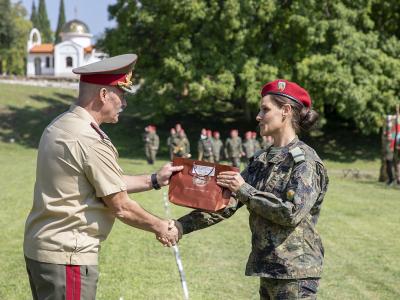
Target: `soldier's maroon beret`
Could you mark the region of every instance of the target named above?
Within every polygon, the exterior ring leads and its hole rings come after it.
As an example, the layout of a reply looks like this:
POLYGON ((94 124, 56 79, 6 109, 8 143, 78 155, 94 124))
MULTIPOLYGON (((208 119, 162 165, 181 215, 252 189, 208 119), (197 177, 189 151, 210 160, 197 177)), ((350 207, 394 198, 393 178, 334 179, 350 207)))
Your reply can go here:
POLYGON ((306 107, 310 108, 312 104, 312 101, 308 93, 305 89, 301 87, 297 84, 283 79, 278 79, 268 83, 264 85, 261 91, 261 96, 263 97, 269 94, 281 96, 288 98, 293 101, 297 102, 304 105, 306 107))

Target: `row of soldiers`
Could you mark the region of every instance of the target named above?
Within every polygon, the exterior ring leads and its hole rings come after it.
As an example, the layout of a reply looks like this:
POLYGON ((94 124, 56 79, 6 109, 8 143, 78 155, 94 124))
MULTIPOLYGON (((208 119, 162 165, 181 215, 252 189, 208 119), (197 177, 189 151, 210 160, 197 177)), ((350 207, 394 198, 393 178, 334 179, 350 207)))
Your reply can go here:
MULTIPOLYGON (((212 132, 211 130, 203 128, 200 133, 200 137, 197 144, 198 155, 197 160, 219 163, 223 159, 230 161, 232 165, 239 168, 242 158, 246 164, 256 151, 269 147, 273 142, 272 137, 262 137, 261 143, 257 138, 257 133, 251 131, 245 132, 244 142, 240 136, 237 129, 230 130, 230 137, 223 143, 220 137, 220 133, 217 131, 212 132)), ((170 136, 168 137, 167 144, 169 148, 170 158, 172 160, 174 156, 188 158, 192 157, 190 149, 190 143, 182 126, 178 123, 174 127, 170 129, 170 136)), ((159 138, 156 132, 155 126, 150 125, 145 128, 145 133, 144 137, 146 157, 149 164, 153 164, 159 147, 159 138)))
POLYGON ((198 143, 198 160, 200 160, 219 163, 223 158, 231 162, 232 166, 239 167, 243 157, 245 164, 253 156, 256 151, 267 148, 268 146, 272 144, 272 137, 266 137, 262 139, 261 144, 257 139, 257 133, 249 131, 245 133, 245 140, 243 141, 239 134, 237 129, 232 129, 230 132, 230 137, 223 143, 220 138, 220 134, 217 130, 213 132, 203 128, 198 143))

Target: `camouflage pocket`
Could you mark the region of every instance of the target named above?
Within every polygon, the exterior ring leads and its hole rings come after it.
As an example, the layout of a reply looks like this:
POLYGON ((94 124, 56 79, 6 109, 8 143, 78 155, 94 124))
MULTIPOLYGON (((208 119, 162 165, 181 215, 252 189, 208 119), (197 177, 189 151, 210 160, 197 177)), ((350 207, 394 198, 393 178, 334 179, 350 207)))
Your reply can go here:
POLYGON ((319 279, 305 279, 299 281, 299 297, 301 298, 305 298, 316 299, 316 296, 319 284, 319 279))

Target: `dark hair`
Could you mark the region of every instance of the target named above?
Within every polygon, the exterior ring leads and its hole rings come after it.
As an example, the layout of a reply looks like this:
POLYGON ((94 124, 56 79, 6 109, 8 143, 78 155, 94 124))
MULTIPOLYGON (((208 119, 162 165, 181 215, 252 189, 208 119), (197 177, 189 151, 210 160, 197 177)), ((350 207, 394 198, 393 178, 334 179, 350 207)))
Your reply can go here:
POLYGON ((292 124, 293 127, 297 133, 302 130, 303 131, 308 131, 313 128, 317 121, 318 121, 319 117, 318 113, 314 110, 306 107, 300 103, 294 101, 286 97, 277 95, 270 95, 273 101, 281 108, 283 105, 287 104, 291 105, 293 113, 292 124))

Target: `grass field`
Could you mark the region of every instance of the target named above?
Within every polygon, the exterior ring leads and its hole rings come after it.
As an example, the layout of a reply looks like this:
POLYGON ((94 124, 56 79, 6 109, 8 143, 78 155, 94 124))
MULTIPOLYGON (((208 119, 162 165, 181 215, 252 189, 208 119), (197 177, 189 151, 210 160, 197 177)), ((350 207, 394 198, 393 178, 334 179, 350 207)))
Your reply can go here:
MULTIPOLYGON (((400 215, 396 208, 400 200, 400 190, 376 182, 379 161, 375 159, 361 160, 355 156, 351 161, 341 160, 326 160, 331 181, 318 225, 326 250, 325 267, 318 299, 400 299, 400 264, 399 260, 400 246, 399 233, 400 215), (359 179, 343 178, 343 169, 359 169, 370 176, 359 179)), ((74 93, 66 90, 40 89, 0 84, 0 135, 3 140, 0 144, 0 164, 2 172, 0 183, 1 194, 0 227, 2 238, 0 242, 0 300, 12 300, 31 299, 22 253, 22 243, 24 222, 31 206, 35 173, 36 145, 41 132, 48 121, 65 108, 73 99, 74 93), (14 138, 16 143, 9 143, 10 138, 14 138)), ((214 227, 185 236, 180 243, 180 250, 187 278, 191 299, 258 299, 258 278, 244 277, 244 268, 250 249, 250 235, 248 225, 248 211, 242 209, 229 220, 214 227)), ((103 245, 100 262, 100 279, 97 299, 107 300, 112 299, 182 299, 179 276, 171 250, 161 246, 152 235, 129 227, 117 221, 109 238, 103 245)), ((149 168, 141 158, 140 135, 133 130, 131 137, 133 141, 125 141, 121 133, 113 129, 110 135, 117 146, 122 145, 122 157, 120 163, 127 174, 149 173, 162 165, 166 161, 159 161, 156 166, 149 168)), ((143 207, 160 216, 164 215, 162 198, 165 187, 161 190, 132 195, 143 207)), ((172 205, 172 216, 177 218, 189 210, 172 205)))

